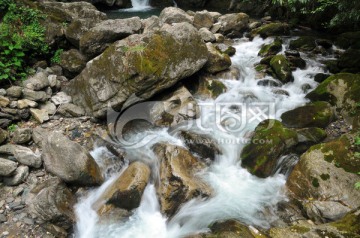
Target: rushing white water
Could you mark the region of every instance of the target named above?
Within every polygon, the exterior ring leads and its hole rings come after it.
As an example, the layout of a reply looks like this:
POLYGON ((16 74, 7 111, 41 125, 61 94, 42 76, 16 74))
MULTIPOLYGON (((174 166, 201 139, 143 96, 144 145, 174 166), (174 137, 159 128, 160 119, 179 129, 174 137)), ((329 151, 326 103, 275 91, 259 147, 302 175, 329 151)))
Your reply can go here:
MULTIPOLYGON (((154 184, 158 181, 158 167, 156 157, 152 151, 151 146, 156 143, 162 141, 181 146, 185 145, 177 136, 177 130, 186 128, 186 126, 170 131, 166 129, 151 130, 133 136, 143 137, 147 134, 157 135, 157 137, 141 148, 127 150, 127 161, 140 159, 151 166, 153 179, 144 192, 141 204, 126 221, 108 221, 104 223, 99 223, 99 218, 91 206, 120 173, 113 175, 99 188, 91 192, 76 205, 76 212, 78 220, 76 228, 76 236, 82 238, 98 238, 102 237, 113 238, 117 237, 126 238, 179 238, 198 233, 208 231, 208 226, 217 220, 236 219, 249 225, 265 228, 275 219, 274 212, 275 205, 286 198, 283 189, 286 177, 278 173, 265 179, 257 178, 241 167, 239 156, 244 145, 243 141, 248 140, 248 132, 253 131, 262 118, 253 121, 254 115, 244 110, 249 114, 245 116, 247 123, 239 130, 235 130, 233 118, 224 118, 220 121, 229 127, 225 131, 217 122, 217 111, 214 103, 222 105, 221 112, 236 116, 233 105, 239 105, 255 103, 250 109, 254 112, 259 112, 260 107, 271 105, 275 110, 268 110, 267 117, 279 119, 283 112, 307 103, 302 86, 307 83, 313 89, 316 85, 312 77, 319 72, 323 72, 320 64, 304 55, 301 56, 307 61, 308 65, 306 69, 293 71, 294 82, 283 85, 277 89, 286 90, 289 96, 276 93, 273 87, 259 86, 254 64, 258 63, 261 58, 257 56, 258 52, 263 44, 274 40, 269 38, 265 40, 256 37, 252 42, 245 38, 235 43, 237 53, 232 58, 233 65, 241 70, 241 76, 239 80, 220 79, 226 84, 228 91, 214 100, 210 99, 205 101, 198 100, 199 105, 206 103, 209 107, 201 107, 201 115, 196 124, 210 131, 210 135, 217 141, 223 152, 222 156, 218 156, 211 166, 199 175, 214 189, 214 195, 207 199, 195 199, 184 204, 178 212, 172 218, 168 218, 161 214, 154 184)), ((97 148, 92 153, 100 164, 100 156, 104 153, 105 148, 97 148)), ((204 132, 199 126, 189 129, 195 132, 204 132)), ((264 76, 263 79, 274 80, 271 76, 264 76)), ((102 169, 108 171, 107 166, 101 164, 102 169)))
POLYGON ((149 0, 131 0, 132 8, 124 9, 122 11, 132 12, 136 12, 147 11, 151 9, 153 9, 152 8, 149 3, 149 0))

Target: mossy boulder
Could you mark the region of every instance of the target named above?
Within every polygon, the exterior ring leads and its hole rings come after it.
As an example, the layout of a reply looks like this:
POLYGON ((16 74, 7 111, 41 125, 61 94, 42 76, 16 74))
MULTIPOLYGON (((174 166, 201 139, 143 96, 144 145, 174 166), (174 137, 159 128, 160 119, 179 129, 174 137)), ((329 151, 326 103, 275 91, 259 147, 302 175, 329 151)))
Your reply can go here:
POLYGON ((336 228, 341 231, 346 232, 353 233, 354 236, 351 237, 360 237, 360 225, 359 227, 360 221, 360 208, 357 208, 350 212, 340 220, 329 224, 330 225, 336 228))
POLYGON ((355 118, 360 115, 360 110, 359 106, 360 98, 360 74, 340 73, 341 74, 336 74, 329 77, 324 81, 313 91, 309 93, 306 97, 314 101, 327 101, 334 105, 337 109, 344 117, 349 123, 353 123, 355 118))
POLYGON ((194 96, 199 97, 203 99, 211 98, 215 99, 216 98, 223 93, 226 92, 227 89, 223 82, 222 82, 215 76, 207 74, 200 74, 191 79, 187 80, 185 85, 194 96))
POLYGON ((310 36, 302 36, 298 38, 298 39, 290 41, 289 47, 291 50, 308 51, 312 51, 316 46, 315 38, 310 36))
POLYGON ((327 137, 327 135, 326 131, 320 128, 315 127, 311 127, 309 128, 305 128, 296 130, 298 138, 298 143, 296 146, 295 151, 296 153, 301 154, 305 152, 306 150, 312 146, 321 142, 327 137))
POLYGON ((350 49, 348 50, 346 50, 340 57, 338 63, 339 68, 343 71, 341 72, 359 73, 360 71, 360 50, 350 49))
POLYGON ((187 23, 178 23, 180 24, 165 25, 158 31, 140 35, 133 35, 112 45, 101 55, 88 63, 82 73, 72 80, 65 90, 73 97, 73 102, 83 107, 87 113, 99 117, 105 116, 109 106, 119 110, 131 96, 131 105, 141 100, 148 99, 157 93, 176 84, 180 80, 190 76, 201 69, 208 60, 208 51, 199 34, 195 27, 187 23))
POLYGON ((282 23, 271 23, 262 26, 251 31, 251 36, 254 37, 259 34, 262 38, 266 38, 270 36, 279 36, 288 35, 290 32, 290 28, 288 24, 282 23))
POLYGON ((262 46, 258 54, 259 56, 264 57, 268 56, 275 55, 281 51, 282 49, 282 40, 279 38, 275 38, 274 42, 270 44, 266 44, 262 46))
POLYGON ((69 78, 73 78, 74 77, 78 74, 85 68, 86 64, 86 57, 79 52, 79 51, 75 49, 71 49, 71 50, 63 52, 60 56, 60 60, 59 64, 62 68, 65 76, 69 78))
POLYGON ((293 77, 289 61, 287 59, 284 55, 277 55, 273 57, 270 62, 270 65, 275 74, 275 76, 283 83, 293 82, 293 77))
POLYGON ((334 111, 329 103, 321 101, 310 103, 306 105, 286 112, 282 114, 281 118, 284 125, 288 127, 298 128, 313 127, 317 127, 324 128, 334 120, 335 116, 334 111))
POLYGON ((250 144, 246 145, 243 150, 240 156, 241 161, 243 166, 248 169, 251 173, 256 175, 260 177, 267 177, 271 175, 276 166, 277 162, 281 155, 282 155, 298 143, 298 139, 296 131, 291 129, 285 128, 282 123, 276 120, 265 120, 258 125, 251 140, 250 144))
POLYGON ((360 49, 360 31, 356 31, 358 32, 348 32, 340 34, 337 38, 335 44, 340 47, 346 49, 350 48, 350 47, 354 49, 360 49))
POLYGON ((360 161, 357 157, 356 151, 353 147, 354 139, 355 135, 347 134, 335 140, 322 144, 314 145, 301 156, 300 160, 291 173, 287 182, 287 187, 291 196, 299 200, 304 208, 308 216, 315 221, 320 222, 334 221, 344 215, 344 213, 350 209, 354 209, 360 206, 360 191, 354 188, 354 184, 360 179, 356 173, 360 170, 360 161))

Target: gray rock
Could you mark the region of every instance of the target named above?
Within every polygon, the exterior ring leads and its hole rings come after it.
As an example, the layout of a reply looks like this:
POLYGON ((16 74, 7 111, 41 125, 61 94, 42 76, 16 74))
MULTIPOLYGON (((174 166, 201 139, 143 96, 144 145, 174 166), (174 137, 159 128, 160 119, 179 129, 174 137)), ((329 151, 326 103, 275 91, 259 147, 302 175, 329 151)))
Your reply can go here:
POLYGON ((10 101, 7 97, 1 96, 0 97, 0 107, 7 107, 9 105, 10 101))
POLYGON ((15 171, 17 167, 17 163, 7 159, 0 158, 0 176, 11 176, 11 174, 15 171))
POLYGON ((21 99, 23 100, 18 100, 17 103, 17 108, 22 109, 32 107, 30 108, 34 108, 38 106, 37 102, 27 99, 21 99))
POLYGON ((198 29, 205 28, 210 29, 214 23, 214 19, 212 15, 206 10, 202 11, 198 11, 195 13, 193 22, 194 26, 198 29))
POLYGON ((48 134, 48 138, 43 143, 42 150, 43 148, 43 158, 46 170, 51 173, 57 176, 67 183, 89 186, 102 184, 103 180, 100 169, 91 155, 82 147, 78 144, 70 140, 60 133, 58 132, 53 132, 48 134))
POLYGON ((226 54, 220 52, 213 44, 209 42, 210 43, 206 43, 207 49, 208 49, 209 59, 205 66, 205 70, 210 73, 214 74, 227 69, 231 66, 231 61, 230 57, 226 54))
POLYGON ((78 117, 83 116, 85 115, 85 111, 82 107, 69 103, 65 104, 63 104, 59 106, 58 111, 58 113, 65 117, 78 117))
POLYGON ((218 21, 221 27, 220 28, 220 33, 225 34, 223 35, 240 36, 246 30, 248 29, 249 20, 249 16, 247 14, 243 13, 234 13, 232 14, 227 14, 220 17, 219 17, 218 21))
MULTIPOLYGON (((86 57, 79 52, 79 51, 75 49, 71 49, 71 50, 63 52, 60 56, 60 61, 59 65, 63 68, 64 74, 67 77, 72 78, 82 71, 85 68, 86 64, 86 57)), ((55 81, 55 85, 52 87, 56 86, 56 78, 55 81)), ((93 48, 93 43, 92 46, 93 48)))
POLYGON ((31 190, 25 203, 28 205, 28 211, 33 219, 39 224, 43 224, 49 222, 64 228, 66 229, 71 228, 75 219, 73 208, 75 203, 75 199, 72 193, 60 179, 56 178, 51 178, 40 184, 31 190))
POLYGON ((150 116, 151 120, 155 125, 160 126, 175 126, 187 120, 190 120, 198 118, 199 112, 197 104, 195 100, 188 90, 184 87, 180 87, 175 91, 171 93, 165 97, 161 97, 157 103, 150 109, 150 116))
POLYGON ((11 144, 5 144, 7 145, 0 146, 0 153, 14 156, 16 160, 22 164, 37 168, 41 166, 42 161, 40 156, 36 154, 29 148, 23 146, 11 144))
POLYGON ((80 42, 80 49, 82 53, 91 58, 103 52, 109 44, 133 34, 139 32, 142 26, 141 21, 139 17, 134 17, 132 18, 124 19, 108 20, 101 22, 91 29, 81 37, 80 42))
POLYGON ((13 142, 17 144, 25 144, 31 141, 32 135, 32 129, 30 128, 22 128, 15 130, 15 131, 12 138, 13 142))
POLYGON ((352 210, 353 209, 351 209, 345 205, 337 201, 310 201, 306 203, 305 210, 308 217, 313 220, 320 223, 339 220, 352 210))
POLYGON ((151 17, 142 20, 143 29, 143 33, 147 33, 155 30, 159 30, 160 28, 160 24, 159 17, 155 16, 151 16, 151 17))
POLYGON ((53 88, 54 87, 56 86, 57 82, 57 78, 58 76, 53 74, 48 76, 49 86, 53 88))
POLYGON ((37 127, 33 129, 32 137, 35 144, 38 144, 36 145, 41 146, 43 141, 47 138, 49 132, 47 130, 40 127, 37 127))
POLYGON ((53 105, 53 103, 49 101, 44 104, 40 105, 40 109, 43 110, 45 110, 48 114, 49 115, 54 115, 56 112, 56 107, 54 103, 53 105))
POLYGON ((12 177, 8 177, 4 178, 4 183, 8 186, 15 186, 20 184, 25 181, 29 174, 29 167, 21 165, 15 171, 13 176, 12 177))
POLYGON ((56 96, 51 97, 51 101, 56 105, 67 104, 65 103, 70 103, 72 100, 71 96, 68 95, 64 92, 60 92, 55 95, 56 96))
POLYGON ((48 75, 44 72, 39 72, 29 78, 23 82, 23 86, 28 89, 37 91, 49 86, 48 75))
POLYGON ((65 90, 73 97, 73 102, 83 107, 88 114, 92 114, 96 117, 102 117, 106 115, 108 107, 121 108, 126 102, 126 106, 133 104, 140 100, 148 99, 159 92, 174 85, 176 82, 193 74, 203 67, 207 60, 208 56, 204 43, 202 42, 197 30, 191 25, 187 23, 179 23, 181 24, 166 25, 159 31, 141 35, 133 35, 112 45, 101 55, 88 63, 86 67, 79 76, 72 80, 65 90))
POLYGON ((8 119, 4 118, 0 118, 0 128, 8 128, 8 127, 11 123, 12 121, 8 119))
POLYGON ((10 87, 6 90, 7 94, 8 97, 17 98, 21 97, 22 93, 22 87, 18 86, 12 86, 10 87))
POLYGON ((160 25, 178 23, 184 23, 184 22, 192 24, 192 19, 186 12, 179 8, 173 7, 168 7, 164 9, 163 9, 159 16, 160 24, 160 25))
POLYGON ((200 34, 203 41, 206 42, 214 42, 216 41, 216 37, 215 36, 211 31, 206 28, 202 28, 199 30, 199 34, 200 34))
POLYGON ((38 102, 40 101, 42 102, 46 101, 47 98, 48 100, 48 95, 43 91, 34 91, 30 89, 24 88, 23 91, 23 97, 26 99, 38 102))
POLYGON ((46 110, 36 109, 32 109, 34 108, 30 109, 30 112, 31 114, 35 119, 36 120, 40 123, 42 123, 49 120, 50 119, 47 111, 46 110))
POLYGON ((0 145, 7 141, 7 140, 9 136, 7 131, 0 128, 0 145))
POLYGON ((6 96, 7 93, 5 89, 1 88, 0 89, 0 96, 6 96))
MULTIPOLYGON (((8 222, 7 221, 7 219, 5 215, 4 214, 0 214, 0 223, 8 222)), ((2 232, 2 234, 3 234, 3 233, 2 232)))

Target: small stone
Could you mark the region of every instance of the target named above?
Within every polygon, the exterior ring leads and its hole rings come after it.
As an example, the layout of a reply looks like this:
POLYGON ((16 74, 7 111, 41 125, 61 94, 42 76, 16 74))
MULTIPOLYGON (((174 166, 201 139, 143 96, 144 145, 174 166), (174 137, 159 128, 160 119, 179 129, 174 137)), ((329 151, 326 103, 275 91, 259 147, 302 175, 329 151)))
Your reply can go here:
POLYGON ((79 106, 70 103, 66 103, 59 106, 58 110, 59 114, 60 114, 65 117, 77 117, 84 116, 85 114, 85 112, 83 108, 79 106))
POLYGON ((9 232, 8 231, 4 231, 2 234, 2 236, 8 236, 9 234, 9 232))
POLYGON ((19 166, 15 171, 15 175, 12 177, 4 178, 4 183, 9 186, 15 186, 20 184, 21 183, 28 177, 29 173, 29 167, 25 166, 19 166))
POLYGON ((1 88, 0 89, 0 96, 6 96, 7 93, 5 89, 1 88))
POLYGON ((5 176, 5 177, 9 176, 15 171, 17 167, 17 163, 7 159, 0 158, 0 176, 5 176))
POLYGON ((3 107, 7 107, 9 105, 10 101, 7 97, 1 96, 0 97, 0 106, 3 107))
POLYGON ((9 136, 7 131, 0 128, 0 145, 7 141, 8 137, 9 136))
MULTIPOLYGON (((5 215, 4 214, 0 214, 0 223, 3 223, 7 221, 7 219, 5 215)), ((4 233, 1 234, 4 235, 4 233)))
POLYGON ((40 109, 47 111, 48 115, 54 115, 56 112, 56 107, 54 103, 53 105, 53 103, 49 101, 44 104, 40 106, 40 109))
POLYGON ((7 203, 12 203, 15 199, 12 197, 8 197, 6 200, 7 203))
POLYGON ((65 93, 64 92, 60 92, 55 95, 56 96, 51 97, 51 101, 56 105, 67 104, 65 103, 70 103, 72 100, 71 96, 69 96, 65 93))
POLYGON ((17 98, 21 97, 22 93, 22 87, 18 86, 13 86, 11 87, 6 90, 8 97, 17 98))
POLYGON ((35 90, 37 91, 49 86, 49 83, 47 73, 43 72, 39 72, 37 73, 23 82, 24 87, 31 90, 35 90))
POLYGON ((41 91, 36 91, 29 89, 25 88, 24 90, 23 88, 23 96, 26 100, 27 99, 34 101, 39 102, 39 101, 44 102, 48 97, 46 93, 47 92, 41 91))
POLYGON ((17 108, 18 102, 16 101, 11 101, 9 105, 10 108, 17 108))
POLYGON ((22 128, 15 130, 15 132, 13 133, 13 137, 12 139, 14 143, 19 144, 25 144, 31 141, 32 137, 32 129, 30 128, 22 128))
POLYGON ((36 109, 32 109, 34 108, 30 109, 30 112, 31 114, 35 119, 36 120, 40 123, 42 123, 49 120, 50 119, 47 111, 46 110, 36 109))
POLYGON ((23 221, 24 223, 30 225, 34 225, 34 223, 33 219, 29 218, 24 218, 23 221))
POLYGON ((15 189, 14 188, 13 195, 15 197, 16 197, 22 194, 24 190, 24 188, 23 187, 19 187, 15 189))
POLYGON ((55 75, 49 75, 48 78, 50 88, 51 87, 55 87, 56 85, 57 77, 59 76, 55 75))
POLYGON ((37 102, 27 99, 21 99, 23 100, 18 100, 17 102, 17 106, 19 109, 30 108, 28 107, 34 108, 38 106, 37 102))

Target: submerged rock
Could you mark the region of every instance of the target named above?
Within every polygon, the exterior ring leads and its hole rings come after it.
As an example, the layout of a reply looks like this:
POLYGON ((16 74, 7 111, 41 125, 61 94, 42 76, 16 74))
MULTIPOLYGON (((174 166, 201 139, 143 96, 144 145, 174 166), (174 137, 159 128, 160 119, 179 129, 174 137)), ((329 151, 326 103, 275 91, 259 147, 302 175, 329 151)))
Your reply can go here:
POLYGON ((279 121, 275 120, 265 120, 259 124, 256 128, 253 136, 251 140, 250 144, 246 145, 243 150, 240 156, 241 162, 242 160, 242 165, 246 168, 252 173, 260 177, 267 177, 271 175, 277 164, 277 162, 281 155, 283 154, 298 143, 298 139, 296 131, 286 128, 279 121))
POLYGON ((141 162, 135 162, 130 164, 128 168, 105 190, 103 194, 99 199, 94 205, 96 210, 104 208, 98 207, 101 204, 112 205, 116 207, 125 209, 130 210, 139 207, 143 193, 150 177, 150 168, 145 164, 141 162))
POLYGON ((314 102, 306 105, 286 112, 281 115, 282 122, 285 126, 290 127, 298 128, 313 127, 319 127, 324 128, 328 125, 333 121, 335 117, 335 113, 330 104, 322 101, 314 102))
POLYGON ((152 32, 142 35, 133 35, 112 45, 101 55, 88 63, 86 67, 79 76, 72 80, 66 89, 73 98, 73 102, 83 107, 87 113, 99 117, 105 116, 108 106, 118 109, 122 108, 126 101, 128 105, 144 99, 148 99, 158 92, 172 86, 178 81, 191 75, 198 71, 206 62, 208 58, 208 54, 205 45, 202 41, 198 32, 194 27, 187 23, 178 23, 180 24, 167 25, 163 26, 160 31, 152 32))
POLYGON ((82 147, 78 144, 70 140, 59 132, 53 132, 49 134, 47 139, 43 141, 42 150, 43 148, 43 157, 45 168, 47 171, 61 178, 64 182, 84 186, 89 186, 100 185, 103 181, 100 169, 91 155, 82 147))
POLYGON ((160 182, 157 188, 157 192, 159 197, 162 212, 168 216, 173 216, 182 204, 196 197, 209 197, 211 194, 211 188, 203 182, 196 174, 200 171, 205 168, 205 165, 194 157, 190 152, 183 148, 173 145, 165 143, 159 143, 154 145, 153 149, 159 160, 160 168, 160 182))

